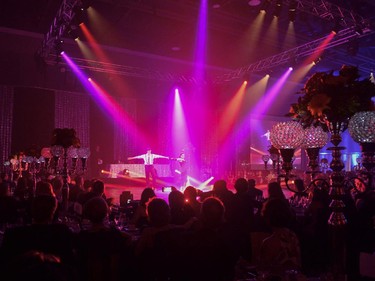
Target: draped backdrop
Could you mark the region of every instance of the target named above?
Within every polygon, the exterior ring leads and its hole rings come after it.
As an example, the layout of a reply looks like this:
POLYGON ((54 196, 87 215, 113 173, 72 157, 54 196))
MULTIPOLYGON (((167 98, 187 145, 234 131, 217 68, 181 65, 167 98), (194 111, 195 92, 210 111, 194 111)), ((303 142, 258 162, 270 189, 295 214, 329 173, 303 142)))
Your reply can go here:
MULTIPOLYGON (((120 118, 120 112, 113 112, 104 114, 101 110, 95 111, 94 107, 100 107, 100 105, 93 106, 93 101, 87 93, 81 93, 29 87, 5 86, 0 86, 0 151, 1 171, 3 171, 5 161, 9 160, 11 156, 20 152, 40 151, 42 147, 50 146, 53 129, 58 128, 74 128, 81 142, 81 147, 89 147, 92 152, 95 148, 92 140, 99 134, 104 141, 101 145, 104 147, 103 152, 107 158, 108 163, 115 161, 122 161, 137 151, 136 140, 128 134, 128 126, 124 120, 120 118)), ((135 99, 117 98, 120 108, 130 116, 133 120, 137 120, 137 103, 135 99)))
POLYGON ((1 95, 0 102, 0 154, 1 166, 6 161, 11 153, 12 126, 13 104, 13 88, 8 86, 0 86, 0 97, 1 95))
POLYGON ((82 147, 89 147, 89 131, 90 127, 89 120, 89 96, 78 93, 59 91, 55 91, 55 128, 74 128, 77 133, 77 137, 80 139, 82 147))

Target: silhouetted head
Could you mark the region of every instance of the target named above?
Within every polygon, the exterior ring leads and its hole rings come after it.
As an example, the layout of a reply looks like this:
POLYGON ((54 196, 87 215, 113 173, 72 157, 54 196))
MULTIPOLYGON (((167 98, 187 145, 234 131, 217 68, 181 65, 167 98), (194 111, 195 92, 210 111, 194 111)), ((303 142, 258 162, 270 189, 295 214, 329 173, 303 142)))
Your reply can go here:
POLYGON ((292 217, 292 213, 290 208, 285 200, 278 198, 272 198, 274 199, 267 200, 264 204, 263 208, 262 209, 262 215, 267 223, 272 227, 288 227, 291 221, 292 217))
POLYGON ((175 208, 180 209, 178 208, 183 208, 183 207, 185 203, 185 198, 182 192, 181 192, 177 190, 173 190, 169 193, 168 198, 168 200, 170 208, 175 208))
POLYGON ((279 183, 277 182, 272 182, 268 184, 268 197, 271 198, 280 198, 285 199, 285 196, 283 192, 279 183))
POLYGON ((225 180, 218 180, 214 183, 213 190, 214 195, 215 195, 219 196, 227 191, 228 191, 227 186, 227 184, 225 180))
POLYGON ((35 193, 36 197, 38 195, 50 195, 55 196, 55 194, 53 190, 53 187, 51 183, 46 181, 38 181, 36 185, 35 193))
POLYGON ((53 218, 57 208, 58 204, 56 197, 55 197, 51 195, 37 195, 39 196, 35 196, 32 200, 31 210, 32 218, 34 223, 47 223, 51 222, 53 218))
POLYGON ((248 184, 249 188, 252 188, 256 186, 256 182, 255 179, 251 179, 253 178, 249 179, 248 180, 248 184))
POLYGON ((159 227, 164 226, 169 224, 170 220, 170 210, 169 206, 165 200, 161 198, 153 197, 147 204, 147 213, 149 222, 151 226, 159 227))
POLYGON ((214 197, 210 197, 205 199, 202 203, 200 216, 203 224, 205 227, 212 228, 216 228, 222 225, 224 221, 225 208, 222 202, 219 198, 214 197))
POLYGON ((237 192, 237 193, 241 193, 241 194, 246 192, 248 189, 248 181, 244 178, 238 178, 235 182, 235 183, 234 187, 237 192))
POLYGON ((104 187, 104 182, 100 180, 96 180, 93 184, 92 187, 92 191, 99 195, 100 195, 104 194, 105 186, 104 187))
POLYGON ((192 186, 187 186, 184 191, 184 194, 185 198, 189 200, 189 201, 194 200, 195 200, 198 195, 196 188, 195 188, 192 186))
POLYGON ((108 205, 105 199, 101 197, 94 197, 90 199, 84 204, 83 212, 83 216, 89 220, 94 223, 102 223, 107 216, 109 211, 108 205))
POLYGON ((140 201, 140 205, 145 206, 146 204, 151 198, 156 197, 156 195, 153 189, 149 187, 147 187, 142 191, 140 201))

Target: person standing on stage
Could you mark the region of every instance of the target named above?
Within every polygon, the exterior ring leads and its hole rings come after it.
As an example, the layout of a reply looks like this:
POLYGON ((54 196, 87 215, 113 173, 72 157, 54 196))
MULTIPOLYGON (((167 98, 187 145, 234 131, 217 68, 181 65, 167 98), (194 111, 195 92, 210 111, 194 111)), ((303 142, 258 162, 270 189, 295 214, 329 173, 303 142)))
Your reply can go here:
POLYGON ((151 187, 155 188, 156 186, 156 171, 154 167, 154 160, 159 158, 164 159, 170 159, 169 157, 156 154, 152 153, 152 151, 149 147, 146 152, 147 153, 132 157, 128 157, 128 160, 139 159, 143 159, 145 167, 145 171, 146 185, 147 187, 151 187), (150 186, 150 175, 152 178, 152 186, 150 186))
POLYGON ((187 180, 187 165, 186 161, 185 152, 181 152, 178 158, 174 159, 179 163, 179 181, 178 183, 180 187, 185 187, 187 180))

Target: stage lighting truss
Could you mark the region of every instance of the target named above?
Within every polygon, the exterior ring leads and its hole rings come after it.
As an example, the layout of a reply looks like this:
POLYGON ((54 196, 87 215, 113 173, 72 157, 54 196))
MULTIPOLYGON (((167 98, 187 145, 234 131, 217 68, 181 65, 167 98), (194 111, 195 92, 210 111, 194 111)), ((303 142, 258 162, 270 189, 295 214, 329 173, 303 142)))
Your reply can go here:
POLYGON ((361 36, 357 33, 354 27, 350 27, 340 31, 336 34, 333 40, 323 47, 321 44, 326 38, 326 37, 321 38, 299 46, 297 47, 272 56, 233 71, 222 75, 216 78, 217 79, 213 82, 220 83, 231 81, 242 77, 244 73, 261 72, 265 70, 271 69, 277 66, 289 63, 292 59, 297 60, 310 55, 317 52, 322 50, 318 48, 324 48, 324 50, 339 46, 348 42, 353 38, 357 38, 375 33, 371 30, 366 30, 361 36))
POLYGON ((293 2, 297 2, 297 11, 302 12, 308 13, 326 20, 330 21, 334 21, 338 18, 342 20, 341 24, 343 28, 348 27, 354 26, 357 24, 364 24, 365 22, 364 18, 358 14, 351 10, 344 8, 332 3, 325 0, 284 0, 285 4, 289 5, 293 2))
POLYGON ((56 45, 55 42, 62 40, 64 34, 66 30, 69 26, 73 19, 75 15, 75 8, 83 5, 81 0, 63 0, 57 12, 47 33, 45 34, 44 39, 37 53, 41 58, 45 58, 49 56, 51 51, 54 50, 56 45))
MULTIPOLYGON (((238 69, 218 76, 210 82, 216 84, 220 84, 244 77, 245 74, 249 75, 251 73, 260 72, 274 68, 277 66, 289 63, 292 61, 297 61, 318 51, 321 44, 327 37, 323 37, 297 47, 272 56, 238 69)), ((162 72, 158 70, 148 69, 138 67, 121 65, 79 58, 72 58, 79 67, 88 71, 110 74, 114 74, 126 76, 152 79, 162 81, 166 81, 183 82, 195 84, 207 83, 209 81, 198 81, 194 77, 173 73, 162 72)), ((371 30, 365 30, 363 34, 359 35, 353 27, 339 31, 331 42, 324 46, 324 50, 339 46, 359 37, 375 33, 371 30)), ((45 61, 49 65, 56 65, 56 57, 52 55, 45 61)), ((368 63, 368 59, 365 59, 364 63, 368 63)), ((60 64, 65 62, 61 61, 60 64)))
MULTIPOLYGON (((340 17, 340 24, 343 29, 339 31, 334 38, 324 49, 332 48, 347 43, 352 39, 370 35, 374 33, 370 22, 354 12, 324 0, 284 0, 283 5, 288 6, 291 10, 296 4, 296 12, 305 12, 329 21, 334 22, 340 17)), ((209 82, 219 84, 243 77, 244 73, 260 72, 271 69, 277 66, 288 63, 292 59, 297 60, 318 51, 318 47, 326 37, 324 37, 307 43, 240 68, 218 76, 209 82)), ((196 84, 206 83, 209 81, 198 81, 193 77, 171 73, 163 73, 157 70, 145 69, 137 67, 118 65, 83 59, 73 58, 80 68, 92 71, 107 73, 112 73, 126 76, 147 78, 165 81, 171 81, 184 82, 196 84)), ((48 64, 56 64, 58 54, 51 54, 51 50, 55 49, 55 43, 62 38, 66 30, 72 23, 77 7, 85 7, 85 0, 63 0, 55 18, 37 53, 48 64)), ((265 0, 262 4, 266 3, 270 4, 274 0, 265 0)), ((366 58, 362 62, 367 65, 370 59, 366 58)))
MULTIPOLYGON (((132 66, 128 66, 115 64, 75 57, 72 57, 72 59, 79 68, 87 71, 88 72, 95 72, 107 74, 112 74, 125 76, 129 77, 133 77, 144 78, 162 81, 169 81, 185 83, 194 84, 202 84, 203 81, 198 82, 196 78, 188 76, 175 73, 169 73, 151 69, 132 66)), ((55 66, 57 60, 56 55, 51 54, 45 61, 47 65, 55 66)), ((60 61, 59 64, 62 65, 67 65, 64 61, 60 61)))

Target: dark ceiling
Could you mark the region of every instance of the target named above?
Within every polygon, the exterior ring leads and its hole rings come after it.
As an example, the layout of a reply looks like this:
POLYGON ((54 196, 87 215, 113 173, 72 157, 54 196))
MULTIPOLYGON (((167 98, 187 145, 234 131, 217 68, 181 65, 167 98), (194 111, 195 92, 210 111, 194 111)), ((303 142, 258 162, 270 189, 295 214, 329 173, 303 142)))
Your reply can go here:
MULTIPOLYGON (((200 0, 94 0, 90 3, 102 18, 98 27, 98 20, 94 23, 87 19, 86 23, 98 42, 104 45, 122 48, 169 57, 186 61, 194 61, 196 46, 196 34, 200 0)), ((261 30, 259 40, 249 42, 249 28, 259 12, 260 5, 254 6, 248 4, 258 1, 238 0, 208 0, 208 25, 206 43, 206 64, 233 70, 255 63, 260 60, 326 36, 332 29, 335 23, 334 19, 328 20, 298 8, 295 24, 295 43, 286 39, 286 32, 289 21, 287 4, 292 1, 285 1, 279 20, 278 27, 272 37, 268 32, 272 18, 273 7, 277 1, 272 1, 261 30)), ((0 26, 46 34, 49 29, 62 1, 52 0, 2 0, 0 6, 0 26)), ((335 48, 331 48, 324 53, 320 68, 324 70, 337 69, 343 64, 357 65, 365 76, 375 67, 375 34, 371 32, 359 38, 353 38, 335 48)), ((310 0, 299 1, 304 2, 309 2, 317 7, 321 5, 334 2, 344 8, 366 19, 371 31, 375 15, 375 1, 371 0, 336 1, 310 0)), ((256 30, 252 29, 250 34, 256 30)))

